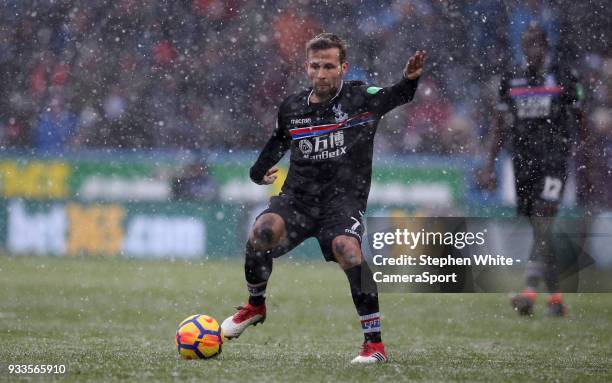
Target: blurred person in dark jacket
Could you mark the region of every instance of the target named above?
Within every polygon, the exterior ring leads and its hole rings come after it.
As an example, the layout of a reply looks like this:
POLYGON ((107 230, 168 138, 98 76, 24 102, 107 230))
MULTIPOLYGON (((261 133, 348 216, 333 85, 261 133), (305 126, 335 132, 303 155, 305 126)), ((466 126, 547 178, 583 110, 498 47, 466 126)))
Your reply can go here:
POLYGON ((172 181, 172 195, 175 200, 191 200, 210 201, 218 198, 218 186, 214 180, 209 174, 208 167, 205 162, 196 161, 187 164, 181 171, 172 181))

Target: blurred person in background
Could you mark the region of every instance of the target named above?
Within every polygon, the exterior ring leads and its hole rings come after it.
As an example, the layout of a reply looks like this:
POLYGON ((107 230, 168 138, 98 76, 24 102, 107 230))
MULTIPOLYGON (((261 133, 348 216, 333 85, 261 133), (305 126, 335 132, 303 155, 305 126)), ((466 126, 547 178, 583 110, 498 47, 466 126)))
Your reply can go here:
POLYGON ((552 66, 548 55, 549 47, 546 32, 539 25, 532 25, 522 34, 522 49, 525 56, 524 65, 512 68, 502 76, 499 92, 498 116, 496 125, 492 129, 487 147, 485 165, 478 177, 481 186, 492 191, 496 184, 494 168, 498 153, 507 139, 511 139, 518 215, 527 217, 533 229, 533 243, 526 272, 526 288, 512 299, 513 308, 521 315, 532 315, 539 281, 544 279, 549 293, 547 314, 554 316, 565 316, 567 311, 560 292, 557 261, 552 242, 552 222, 558 211, 567 179, 568 161, 571 147, 572 129, 578 128, 581 142, 587 140, 582 122, 581 102, 584 91, 575 74, 567 68, 552 66))
POLYGON ((592 215, 612 207, 612 181, 610 168, 612 164, 612 58, 595 55, 589 55, 585 69, 586 73, 584 83, 588 87, 589 127, 588 145, 584 146, 577 154, 576 164, 579 170, 577 182, 578 184, 577 203, 592 215))
POLYGON ((60 153, 68 148, 77 134, 76 128, 77 126, 77 116, 71 111, 66 106, 62 95, 56 95, 51 98, 49 103, 39 116, 36 124, 33 130, 33 147, 41 153, 60 153))
POLYGON ((408 107, 406 113, 410 115, 405 116, 404 120, 406 124, 405 130, 404 143, 405 150, 410 151, 414 149, 421 152, 428 151, 440 154, 444 152, 443 142, 440 140, 444 130, 447 129, 448 121, 452 113, 452 107, 434 80, 428 79, 421 84, 422 92, 421 97, 408 107), (410 137, 418 137, 418 141, 411 141, 410 137), (413 147, 410 145, 417 145, 413 147))
POLYGON ((210 201, 216 199, 218 195, 218 186, 212 177, 210 176, 207 164, 203 161, 193 161, 184 166, 179 173, 172 181, 172 195, 175 200, 184 201, 194 200, 203 201, 210 201))

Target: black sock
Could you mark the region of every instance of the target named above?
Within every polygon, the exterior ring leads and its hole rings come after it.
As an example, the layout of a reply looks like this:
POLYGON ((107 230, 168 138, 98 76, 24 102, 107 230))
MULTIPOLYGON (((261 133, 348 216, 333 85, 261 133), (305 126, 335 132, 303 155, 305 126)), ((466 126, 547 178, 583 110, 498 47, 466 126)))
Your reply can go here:
POLYGON ((270 251, 257 251, 248 241, 246 246, 245 265, 245 277, 249 294, 249 304, 254 305, 261 305, 265 303, 265 294, 268 280, 272 270, 273 260, 270 251))
POLYGON ((532 262, 531 257, 527 264, 526 271, 526 284, 528 288, 534 291, 537 291, 539 282, 542 278, 543 274, 543 270, 544 268, 541 262, 533 261, 532 262))
POLYGON ((538 260, 542 266, 541 275, 545 281, 549 292, 553 293, 558 291, 559 287, 559 278, 557 268, 557 261, 552 242, 552 232, 555 218, 545 217, 532 218, 532 222, 534 237, 533 251, 530 257, 530 261, 538 260))
POLYGON ((355 266, 346 270, 344 270, 348 279, 354 304, 359 316, 366 341, 377 342, 381 341, 380 319, 378 297, 377 288, 373 278, 372 273, 367 263, 364 260, 361 265, 355 266))
POLYGON ((544 278, 549 292, 554 293, 558 292, 560 288, 559 283, 559 278, 557 268, 556 260, 553 256, 552 262, 550 259, 545 265, 544 278))

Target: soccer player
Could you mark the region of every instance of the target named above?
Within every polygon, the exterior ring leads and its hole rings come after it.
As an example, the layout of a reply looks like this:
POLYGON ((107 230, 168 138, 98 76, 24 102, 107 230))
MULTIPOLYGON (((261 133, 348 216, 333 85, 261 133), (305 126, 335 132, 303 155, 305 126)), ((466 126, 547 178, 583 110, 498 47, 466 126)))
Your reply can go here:
MULTIPOLYGON (((522 49, 526 59, 526 67, 514 69, 502 76, 499 92, 499 112, 496 124, 493 128, 488 145, 485 167, 479 175, 480 184, 491 191, 495 186, 494 162, 506 138, 511 138, 517 200, 517 214, 528 217, 533 230, 534 241, 526 271, 526 288, 512 299, 513 308, 521 315, 532 315, 539 281, 543 278, 549 291, 548 304, 548 315, 565 316, 567 311, 560 292, 557 264, 551 241, 552 222, 557 213, 567 177, 567 162, 570 152, 573 126, 579 125, 582 89, 573 72, 551 65, 547 57, 548 46, 545 31, 538 26, 532 25, 522 34, 522 49)), ((579 137, 585 137, 582 129, 579 137)))
POLYGON ((334 34, 324 33, 315 37, 307 43, 305 69, 312 88, 285 98, 279 108, 276 128, 250 171, 250 177, 256 184, 269 185, 275 181, 277 168, 272 167, 291 149, 289 172, 280 195, 271 198, 268 207, 256 220, 246 245, 245 274, 249 298, 247 304, 221 324, 228 339, 238 337, 247 327, 264 321, 266 317, 265 294, 268 279, 272 271, 273 259, 286 253, 309 237, 316 237, 326 261, 336 261, 346 274, 365 338, 360 354, 351 363, 370 363, 385 362, 387 358, 381 336, 378 296, 371 271, 362 254, 363 217, 371 184, 373 142, 379 120, 388 111, 413 99, 426 57, 425 52, 417 51, 406 63, 401 80, 392 86, 384 88, 368 86, 358 81, 342 81, 349 68, 344 41, 334 34))

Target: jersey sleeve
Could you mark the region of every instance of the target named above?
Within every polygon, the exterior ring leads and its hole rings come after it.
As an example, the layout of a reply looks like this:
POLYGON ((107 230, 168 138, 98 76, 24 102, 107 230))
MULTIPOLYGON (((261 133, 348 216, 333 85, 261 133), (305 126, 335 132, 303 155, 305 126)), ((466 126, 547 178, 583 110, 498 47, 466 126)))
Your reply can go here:
POLYGON ((376 114, 381 116, 398 106, 409 102, 413 99, 418 85, 418 78, 414 80, 409 80, 404 78, 392 86, 382 88, 374 86, 365 87, 366 100, 369 110, 376 114))
POLYGON ((262 183, 263 178, 268 170, 278 162, 284 155, 290 147, 291 143, 291 139, 287 129, 283 115, 284 107, 284 102, 279 108, 276 124, 276 126, 270 138, 259 155, 257 160, 250 170, 250 177, 252 181, 258 184, 262 183))
POLYGON ((510 103, 511 103, 509 91, 509 74, 503 74, 500 80, 500 84, 498 88, 498 99, 496 108, 498 111, 505 112, 510 110, 510 103))
POLYGON ((572 70, 566 72, 563 86, 565 89, 564 95, 566 104, 576 109, 578 109, 582 107, 584 96, 584 90, 582 85, 579 79, 576 71, 572 70))

